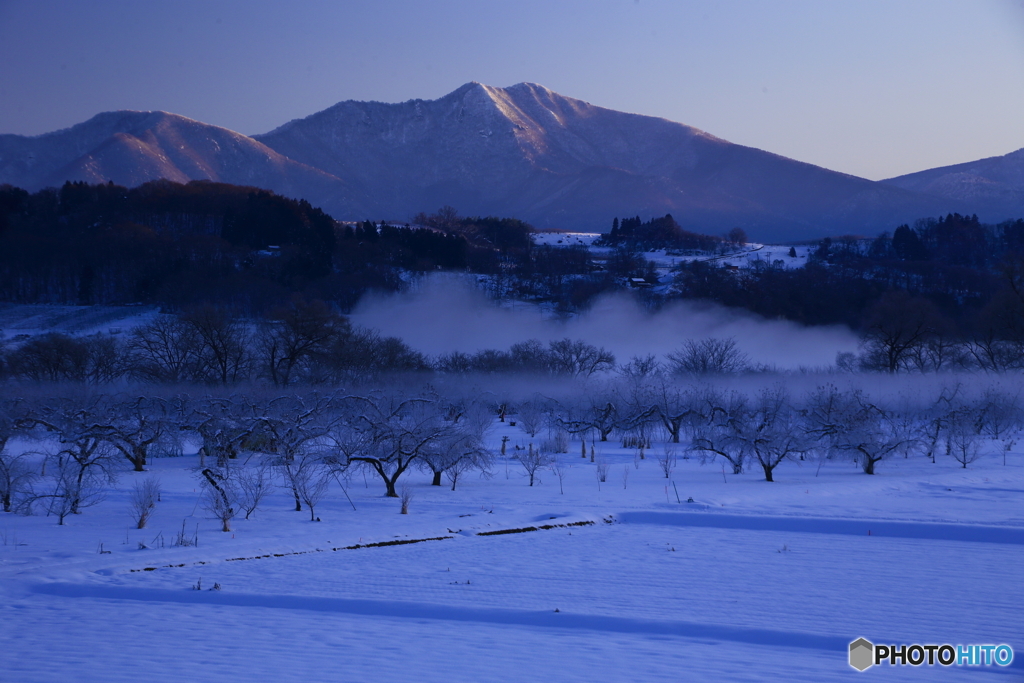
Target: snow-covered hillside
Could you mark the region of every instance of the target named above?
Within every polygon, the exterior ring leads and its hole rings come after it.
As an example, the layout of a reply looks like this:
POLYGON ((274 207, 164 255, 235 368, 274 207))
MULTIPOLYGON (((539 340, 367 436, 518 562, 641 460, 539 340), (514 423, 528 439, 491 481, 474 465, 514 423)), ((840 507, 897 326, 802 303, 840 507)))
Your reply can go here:
MULTIPOLYGON (((771 264, 777 267, 791 268, 804 266, 811 250, 808 246, 793 246, 786 244, 771 244, 749 243, 718 255, 680 252, 671 250, 655 249, 644 253, 645 258, 655 263, 659 270, 667 274, 678 263, 696 261, 705 261, 742 267, 755 266, 758 262, 771 264), (790 257, 790 248, 796 249, 797 257, 790 257)), ((602 237, 602 233, 545 231, 532 234, 534 241, 537 245, 556 246, 587 246, 594 254, 605 255, 612 250, 608 247, 594 246, 594 242, 602 237)))

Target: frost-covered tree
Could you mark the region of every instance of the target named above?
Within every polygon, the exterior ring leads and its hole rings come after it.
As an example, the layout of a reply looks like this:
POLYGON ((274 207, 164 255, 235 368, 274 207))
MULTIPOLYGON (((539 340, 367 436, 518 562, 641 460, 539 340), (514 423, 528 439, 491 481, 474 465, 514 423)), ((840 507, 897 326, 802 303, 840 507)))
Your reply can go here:
POLYGON ((1019 392, 1013 393, 1004 391, 997 387, 989 387, 984 392, 980 400, 979 413, 979 420, 982 432, 986 436, 1000 443, 1003 456, 1003 464, 1006 465, 1006 455, 1016 442, 1024 423, 1024 414, 1022 410, 1019 392))
POLYGON ((250 405, 235 397, 209 397, 184 404, 180 411, 190 428, 200 435, 202 444, 199 450, 200 460, 200 467, 205 467, 206 458, 212 458, 218 468, 225 468, 230 460, 236 459, 258 425, 253 418, 250 405))
POLYGON ((167 403, 161 399, 144 397, 115 397, 109 400, 104 400, 102 408, 106 418, 98 424, 108 442, 132 464, 134 471, 140 472, 145 470, 151 448, 160 441, 166 431, 172 428, 167 403))
POLYGON ((105 427, 99 420, 103 401, 99 398, 57 398, 35 406, 36 415, 24 420, 25 425, 45 430, 57 439, 57 452, 47 455, 47 468, 51 473, 48 490, 39 496, 49 502, 48 511, 59 516, 59 523, 63 525, 66 514, 79 514, 83 508, 96 504, 103 498, 102 485, 115 482, 119 468, 116 451, 109 444, 105 427))
POLYGON ((774 482, 773 473, 775 468, 784 461, 800 455, 809 450, 810 445, 788 393, 781 385, 759 391, 744 419, 736 420, 731 424, 737 439, 760 465, 768 482, 774 482))
POLYGON ((454 431, 452 423, 444 419, 443 411, 436 397, 409 397, 396 393, 376 393, 365 397, 355 396, 345 397, 341 416, 332 429, 332 438, 337 450, 334 462, 337 466, 347 467, 352 464, 364 464, 377 474, 385 484, 387 497, 400 497, 395 487, 399 478, 454 431))
POLYGON ((0 400, 0 507, 5 512, 11 512, 17 505, 21 498, 30 495, 36 475, 35 470, 29 465, 29 457, 27 453, 10 453, 6 447, 10 439, 26 428, 28 415, 32 408, 27 402, 19 399, 0 400))
POLYGON ((981 455, 980 411, 975 406, 963 406, 949 413, 946 431, 947 435, 947 451, 963 468, 979 459, 981 455))
POLYGON ((274 463, 292 492, 296 511, 302 510, 303 490, 311 491, 318 489, 311 482, 320 480, 320 464, 328 453, 329 435, 333 424, 337 417, 331 398, 314 393, 306 396, 294 395, 282 396, 265 403, 248 401, 254 432, 262 438, 264 448, 275 454, 274 463))
POLYGON ((145 528, 149 519, 153 512, 160 497, 160 481, 152 476, 142 481, 136 481, 129 493, 129 511, 136 524, 137 529, 145 528))
POLYGON ((540 449, 533 446, 533 444, 529 444, 527 450, 521 451, 515 456, 525 471, 529 478, 529 486, 534 486, 537 473, 542 469, 548 467, 554 462, 554 458, 549 454, 540 449))
POLYGON ((517 407, 515 416, 518 426, 531 437, 535 437, 544 425, 547 416, 541 400, 534 399, 522 402, 517 407))
POLYGON ((257 510, 265 497, 273 488, 272 468, 268 461, 260 460, 253 464, 236 468, 231 472, 235 479, 238 496, 238 502, 247 520, 257 510))
POLYGON ((741 474, 750 452, 750 444, 740 436, 746 420, 750 419, 751 410, 748 398, 739 391, 721 392, 709 387, 704 387, 694 399, 694 413, 689 417, 690 450, 700 455, 702 461, 712 460, 717 457, 724 459, 732 468, 732 474, 741 474))

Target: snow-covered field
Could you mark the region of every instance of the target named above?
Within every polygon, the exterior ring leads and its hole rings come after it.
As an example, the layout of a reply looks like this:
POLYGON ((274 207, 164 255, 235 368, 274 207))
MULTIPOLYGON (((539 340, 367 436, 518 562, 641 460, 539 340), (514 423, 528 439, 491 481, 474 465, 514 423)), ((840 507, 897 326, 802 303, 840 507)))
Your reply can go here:
MULTIPOLYGON (((795 247, 797 257, 789 256, 791 245, 773 245, 754 243, 749 243, 726 254, 713 256, 705 254, 683 254, 659 250, 646 251, 644 256, 662 270, 670 270, 680 263, 692 261, 708 261, 727 264, 743 268, 752 265, 759 260, 773 264, 781 263, 784 268, 797 268, 805 265, 812 248, 805 245, 795 247)), ((556 232, 538 232, 533 235, 534 242, 539 245, 568 247, 580 245, 590 247, 595 254, 602 254, 612 251, 607 247, 593 247, 594 241, 601 237, 602 233, 556 232)))
MULTIPOLYGON (((1016 680, 1024 677, 1024 455, 986 456, 964 469, 952 459, 887 459, 871 477, 850 463, 785 463, 769 484, 755 471, 735 476, 718 466, 681 458, 669 480, 656 462, 664 447, 656 443, 644 460, 615 441, 596 445, 598 459, 609 463, 607 481, 601 484, 575 441, 561 460, 568 466, 563 485, 551 470, 531 489, 518 462, 498 457, 490 478, 469 474, 453 492, 417 472, 407 476, 415 496, 407 516, 372 475, 347 480, 348 501, 337 483, 317 510, 319 524, 291 508, 289 496, 279 490, 249 521, 237 519, 225 534, 199 503, 195 455, 155 460, 149 473, 124 473, 103 502, 58 526, 54 517, 0 515, 0 681, 34 681, 641 681, 1016 680), (877 643, 1009 643, 1018 655, 1012 667, 875 667, 861 674, 847 665, 847 644, 860 636, 877 643), (157 475, 163 495, 146 530, 131 529, 126 493, 136 480, 157 475), (183 523, 188 536, 198 530, 198 547, 171 547, 183 523), (396 540, 439 539, 410 544, 348 548, 396 540), (498 535, 480 533, 545 525, 552 528, 498 535)), ((530 440, 519 428, 503 423, 488 435, 493 447, 508 435, 509 450, 530 440)))
POLYGON ((51 331, 59 331, 66 334, 76 335, 128 333, 131 329, 149 322, 159 315, 159 309, 152 306, 80 306, 0 304, 0 340, 17 338, 21 335, 34 335, 51 331))

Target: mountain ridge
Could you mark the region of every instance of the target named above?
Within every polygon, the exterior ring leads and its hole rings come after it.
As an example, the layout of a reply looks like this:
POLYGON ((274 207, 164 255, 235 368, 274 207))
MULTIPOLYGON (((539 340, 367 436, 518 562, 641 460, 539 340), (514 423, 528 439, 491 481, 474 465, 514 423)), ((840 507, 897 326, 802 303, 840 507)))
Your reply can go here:
POLYGON ((1024 214, 1024 147, 1010 153, 942 167, 938 167, 883 180, 883 183, 909 190, 969 203, 985 202, 995 212, 1024 214))
MULTIPOLYGON (((180 182, 201 178, 262 187, 307 200, 340 219, 388 218, 404 219, 449 203, 465 214, 514 215, 543 228, 607 230, 613 216, 673 214, 684 227, 700 232, 720 232, 739 226, 761 241, 808 239, 843 233, 875 234, 916 218, 953 211, 974 212, 988 195, 973 198, 937 191, 934 183, 895 179, 876 182, 729 142, 697 128, 657 117, 615 111, 559 94, 539 84, 523 82, 503 89, 472 81, 435 100, 414 99, 399 103, 346 100, 303 118, 293 119, 264 134, 248 136, 168 112, 105 112, 72 127, 33 137, 0 135, 0 181, 34 189, 74 179, 135 185, 160 176, 180 182)), ((1020 205, 1012 191, 990 201, 1002 212, 1020 205)))

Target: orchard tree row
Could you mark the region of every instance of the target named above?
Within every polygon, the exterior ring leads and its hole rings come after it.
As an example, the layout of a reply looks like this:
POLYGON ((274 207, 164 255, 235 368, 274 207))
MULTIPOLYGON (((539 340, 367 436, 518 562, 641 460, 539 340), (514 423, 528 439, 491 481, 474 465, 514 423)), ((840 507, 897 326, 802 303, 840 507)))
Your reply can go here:
MULTIPOLYGON (((853 461, 868 475, 892 458, 951 458, 965 468, 987 452, 1007 454, 1024 424, 1019 396, 993 385, 973 395, 959 384, 924 392, 873 396, 863 390, 826 384, 798 396, 781 385, 746 391, 655 377, 569 387, 553 396, 536 394, 524 398, 512 391, 481 392, 470 385, 451 384, 446 391, 411 389, 393 381, 386 390, 204 396, 123 394, 48 396, 0 400, 0 500, 4 512, 53 514, 60 522, 99 502, 124 470, 145 471, 154 457, 173 457, 197 451, 194 474, 205 491, 205 504, 227 531, 234 516, 252 516, 273 486, 287 490, 297 512, 307 510, 314 521, 318 504, 334 484, 347 495, 346 481, 360 470, 379 480, 385 496, 410 500, 399 481, 411 470, 427 471, 436 487, 446 478, 452 489, 472 470, 488 473, 496 459, 519 463, 532 486, 539 471, 551 469, 561 480, 570 458, 589 459, 600 479, 608 464, 598 453, 599 444, 615 439, 638 461, 654 457, 667 479, 681 457, 695 456, 702 463, 721 463, 737 475, 753 468, 771 483, 780 464, 797 460, 818 468, 828 462, 853 461), (522 430, 523 442, 508 446, 509 438, 489 438, 490 431, 501 422, 522 430)), ((140 529, 160 494, 155 480, 137 481, 130 497, 140 529)))

